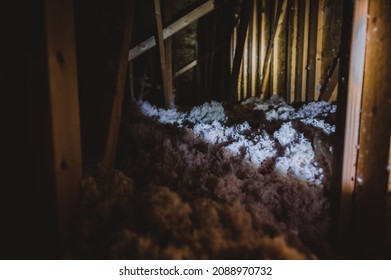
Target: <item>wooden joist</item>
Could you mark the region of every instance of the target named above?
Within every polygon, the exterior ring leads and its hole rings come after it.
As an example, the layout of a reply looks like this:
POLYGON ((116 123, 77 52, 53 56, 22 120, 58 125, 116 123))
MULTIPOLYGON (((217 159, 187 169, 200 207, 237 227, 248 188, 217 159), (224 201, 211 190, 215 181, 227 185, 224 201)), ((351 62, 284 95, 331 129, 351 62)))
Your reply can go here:
MULTIPOLYGON (((201 5, 197 8, 190 12, 189 13, 163 29, 162 36, 163 34, 163 41, 189 25, 200 18, 214 10, 216 7, 215 0, 210 0, 205 3, 201 5)), ((156 41, 154 36, 152 36, 146 40, 130 50, 128 57, 128 61, 130 61, 137 57, 143 53, 156 46, 156 41)))
POLYGON ((163 89, 164 93, 164 102, 166 107, 174 107, 173 93, 172 80, 172 75, 169 76, 167 65, 166 57, 166 53, 163 35, 162 22, 161 13, 160 0, 154 0, 155 17, 156 29, 156 35, 155 35, 159 50, 160 60, 162 76, 163 89))

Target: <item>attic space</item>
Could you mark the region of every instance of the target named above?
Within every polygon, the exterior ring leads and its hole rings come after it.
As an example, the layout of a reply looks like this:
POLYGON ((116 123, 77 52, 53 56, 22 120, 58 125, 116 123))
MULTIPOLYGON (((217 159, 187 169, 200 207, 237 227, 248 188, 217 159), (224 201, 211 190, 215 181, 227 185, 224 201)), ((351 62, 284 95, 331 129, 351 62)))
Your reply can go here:
POLYGON ((23 54, 8 58, 4 84, 17 94, 12 104, 20 104, 17 125, 20 137, 12 143, 16 147, 9 158, 11 183, 7 195, 4 240, 9 240, 0 255, 6 259, 344 259, 391 259, 391 98, 390 94, 391 80, 391 3, 386 0, 102 0, 77 1, 67 0, 42 0, 28 4, 15 28, 27 37, 22 39, 11 32, 11 41, 19 47, 11 47, 9 52, 23 54), (21 74, 15 65, 23 65, 21 74))

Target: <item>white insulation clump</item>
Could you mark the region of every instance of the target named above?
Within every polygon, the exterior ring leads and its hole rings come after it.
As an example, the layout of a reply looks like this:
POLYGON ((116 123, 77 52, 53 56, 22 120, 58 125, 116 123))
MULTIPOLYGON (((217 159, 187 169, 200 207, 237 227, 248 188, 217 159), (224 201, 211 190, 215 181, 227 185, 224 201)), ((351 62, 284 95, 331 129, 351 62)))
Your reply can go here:
POLYGON ((189 113, 182 113, 174 109, 158 109, 147 102, 139 102, 139 107, 146 116, 154 117, 162 124, 175 124, 181 127, 185 121, 189 124, 186 128, 202 139, 207 143, 220 145, 223 149, 225 156, 230 157, 240 157, 256 167, 260 167, 266 160, 274 159, 274 171, 280 175, 297 180, 301 182, 317 186, 323 186, 324 170, 318 167, 316 160, 312 142, 294 127, 292 121, 296 120, 307 126, 316 128, 328 135, 335 132, 335 126, 328 123, 323 119, 336 112, 336 106, 328 102, 311 102, 297 109, 287 103, 281 98, 274 96, 265 103, 254 97, 243 102, 241 106, 250 106, 256 111, 264 111, 266 122, 278 121, 282 122, 280 128, 273 133, 268 132, 264 129, 252 129, 247 121, 237 124, 229 125, 222 104, 214 101, 195 107, 189 113))
POLYGON ((291 122, 283 124, 280 130, 276 131, 273 135, 284 148, 284 152, 283 155, 277 158, 275 168, 278 173, 285 175, 289 175, 298 180, 309 183, 313 183, 316 185, 321 185, 323 177, 323 170, 315 166, 316 162, 314 158, 314 152, 310 142, 306 139, 302 133, 298 133, 292 126, 291 122))

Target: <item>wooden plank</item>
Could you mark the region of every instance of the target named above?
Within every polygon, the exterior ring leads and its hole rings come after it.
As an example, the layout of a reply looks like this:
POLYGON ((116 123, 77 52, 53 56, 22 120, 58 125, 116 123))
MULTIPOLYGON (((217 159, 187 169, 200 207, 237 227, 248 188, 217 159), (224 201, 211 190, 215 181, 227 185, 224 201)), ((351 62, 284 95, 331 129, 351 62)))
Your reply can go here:
MULTIPOLYGON (((354 234, 360 255, 365 258, 383 258, 391 252, 384 252, 386 221, 386 213, 388 189, 388 173, 387 169, 390 144, 391 118, 391 97, 390 93, 391 83, 391 55, 389 51, 391 44, 391 39, 389 31, 391 27, 391 1, 382 0, 369 2, 369 16, 368 25, 361 23, 356 29, 367 29, 365 57, 364 80, 362 93, 361 120, 359 124, 360 129, 356 189, 355 193, 354 234)), ((368 5, 367 1, 361 1, 363 5, 368 5)), ((363 13, 368 11, 363 9, 363 13)))
POLYGON ((391 199, 391 134, 390 136, 389 150, 388 163, 387 169, 388 171, 388 194, 391 199))
POLYGON ((105 170, 109 173, 113 169, 117 150, 118 136, 121 118, 123 98, 125 89, 125 85, 127 69, 127 56, 130 45, 134 13, 134 1, 131 0, 126 2, 125 11, 127 11, 123 25, 117 27, 122 29, 122 35, 119 39, 119 45, 121 45, 120 51, 120 55, 117 67, 115 87, 115 92, 109 127, 108 132, 107 141, 103 163, 105 170))
POLYGON ((166 52, 165 47, 163 35, 162 20, 161 15, 160 0, 154 0, 155 17, 156 29, 156 39, 158 43, 159 52, 162 76, 162 80, 164 95, 164 102, 166 107, 173 107, 174 105, 172 85, 172 76, 169 76, 167 70, 166 52))
POLYGON ((245 42, 244 46, 242 68, 243 66, 243 91, 241 91, 240 99, 237 99, 240 101, 245 99, 248 93, 249 89, 249 79, 251 75, 249 65, 249 52, 250 30, 249 30, 251 26, 250 23, 250 19, 249 21, 248 26, 245 37, 245 42))
MULTIPOLYGON (((166 57, 167 75, 168 88, 169 86, 168 92, 170 92, 172 100, 173 103, 175 99, 174 94, 173 76, 172 74, 173 72, 172 67, 173 57, 172 49, 173 51, 172 44, 172 38, 170 37, 165 40, 166 57)), ((164 12, 166 20, 167 21, 171 20, 171 6, 169 1, 166 1, 164 7, 164 12)))
POLYGON ((318 8, 317 23, 317 30, 316 47, 316 51, 315 74, 314 97, 315 100, 318 100, 320 96, 320 93, 322 81, 322 70, 323 48, 323 42, 324 22, 324 18, 325 0, 319 0, 318 8))
MULTIPOLYGON (((353 12, 353 16, 350 57, 349 68, 349 74, 347 82, 347 97, 343 145, 341 189, 340 199, 339 222, 338 230, 340 243, 343 244, 350 239, 349 232, 350 227, 352 203, 352 196, 354 191, 356 176, 357 154, 359 136, 360 114, 362 94, 366 40, 367 14, 368 10, 368 0, 355 1, 353 12)), ((340 75, 340 79, 339 83, 343 85, 345 83, 343 71, 340 75)), ((344 108, 340 106, 339 110, 344 111, 344 108)), ((343 95, 342 90, 339 95, 343 95)))
POLYGON ((268 48, 269 36, 272 34, 269 34, 269 23, 267 15, 267 6, 270 5, 270 1, 264 0, 260 0, 261 2, 262 8, 262 12, 260 16, 260 43, 259 41, 260 48, 260 52, 259 67, 258 65, 259 70, 257 85, 257 92, 256 96, 264 98, 262 90, 262 85, 263 75, 265 75, 263 72, 266 62, 267 46, 268 48))
POLYGON ((295 88, 296 74, 297 52, 297 48, 298 48, 297 44, 298 16, 298 0, 288 0, 288 42, 287 73, 288 77, 287 78, 287 102, 295 102, 295 88))
MULTIPOLYGON (((273 42, 273 46, 272 50, 271 59, 272 63, 271 64, 271 76, 270 76, 272 87, 271 91, 272 89, 271 95, 277 95, 278 93, 278 61, 280 42, 278 38, 280 36, 276 36, 276 38, 273 42)), ((279 14, 278 6, 278 2, 274 0, 274 12, 273 10, 274 17, 273 22, 277 21, 279 14)))
MULTIPOLYGON (((285 15, 280 23, 281 25, 279 34, 277 38, 278 43, 277 60, 277 85, 276 94, 281 97, 285 100, 287 100, 287 47, 288 49, 287 41, 288 43, 287 30, 288 26, 287 25, 288 21, 287 20, 287 15, 285 15)), ((289 13, 286 10, 285 14, 289 13)), ((289 1, 287 1, 287 6, 289 1)))
MULTIPOLYGON (((53 148, 52 154, 54 166, 54 184, 52 187, 49 182, 41 182, 54 188, 55 197, 51 199, 55 201, 56 209, 50 209, 56 213, 59 231, 64 231, 72 218, 76 210, 79 191, 78 186, 82 176, 81 145, 79 110, 79 103, 76 60, 73 5, 73 1, 69 0, 45 0, 44 5, 46 36, 48 71, 49 94, 51 119, 51 137, 50 141, 53 148)), ((51 204, 49 200, 44 202, 51 204)))
POLYGON ((306 0, 300 0, 302 1, 297 0, 298 2, 298 9, 297 14, 298 12, 297 23, 298 28, 297 35, 297 56, 296 61, 297 59, 296 68, 296 79, 295 84, 296 82, 295 91, 295 101, 302 101, 303 81, 303 76, 306 74, 303 71, 304 59, 303 61, 304 49, 304 36, 304 24, 305 4, 306 0))
MULTIPOLYGON (((228 101, 231 107, 237 100, 236 96, 238 92, 238 80, 244 51, 247 32, 249 23, 251 6, 251 0, 244 0, 242 6, 240 17, 240 23, 239 23, 236 47, 236 51, 235 53, 233 66, 231 76, 231 81, 232 85, 231 89, 232 91, 228 101)), ((243 73, 247 70, 243 69, 243 73)))
MULTIPOLYGON (((169 92, 171 92, 172 98, 174 101, 173 88, 173 55, 172 50, 173 52, 173 46, 172 37, 170 37, 165 40, 165 45, 167 73, 167 80, 169 88, 169 92)), ((166 1, 164 7, 164 13, 165 21, 167 22, 172 19, 171 18, 171 7, 170 3, 166 1)))
POLYGON ((257 0, 253 0, 253 4, 251 20, 252 21, 251 30, 252 31, 251 36, 251 42, 250 46, 251 50, 251 89, 248 95, 247 94, 247 98, 250 97, 255 96, 256 89, 257 83, 257 73, 258 51, 258 16, 257 18, 258 10, 258 5, 257 0))
POLYGON ((309 65, 308 57, 309 57, 309 27, 310 5, 310 1, 312 0, 305 0, 303 20, 303 53, 302 72, 302 79, 301 84, 302 82, 301 91, 301 101, 306 101, 307 99, 307 90, 308 92, 307 84, 309 65))
POLYGON ((265 62, 262 73, 263 73, 261 77, 261 94, 263 94, 265 99, 269 98, 271 96, 266 95, 266 89, 269 76, 270 72, 269 74, 268 68, 270 68, 271 57, 273 50, 274 45, 279 34, 282 26, 281 22, 283 21, 286 13, 287 1, 288 0, 284 0, 282 1, 280 0, 278 6, 278 10, 276 20, 273 24, 271 36, 269 42, 268 47, 265 58, 265 62))
MULTIPOLYGON (((271 89, 270 96, 273 95, 278 94, 276 93, 277 87, 277 63, 278 65, 277 57, 278 59, 277 54, 279 44, 279 40, 275 40, 273 43, 272 54, 271 52, 270 73, 270 87, 271 89)), ((272 5, 271 22, 273 22, 274 23, 277 19, 279 15, 279 2, 277 1, 272 1, 272 5)), ((278 37, 277 35, 276 38, 278 37)))
POLYGON ((387 170, 388 168, 388 195, 387 202, 386 219, 385 217, 386 225, 386 235, 385 233, 386 238, 385 242, 386 244, 385 248, 386 252, 391 252, 391 136, 390 134, 389 150, 389 154, 388 165, 387 170))
MULTIPOLYGON (((212 11, 216 8, 215 0, 210 0, 203 4, 168 26, 163 30, 163 40, 168 38, 189 25, 193 22, 204 16, 212 11)), ((156 46, 156 41, 154 36, 151 37, 136 46, 129 51, 128 60, 130 61, 137 57, 143 53, 156 46)))
POLYGON ((317 40, 318 36, 317 32, 318 26, 318 19, 319 5, 318 7, 319 0, 310 0, 309 22, 308 33, 309 31, 308 44, 308 56, 307 69, 306 67, 307 72, 306 97, 306 101, 313 101, 315 98, 315 83, 316 67, 317 45, 317 40))

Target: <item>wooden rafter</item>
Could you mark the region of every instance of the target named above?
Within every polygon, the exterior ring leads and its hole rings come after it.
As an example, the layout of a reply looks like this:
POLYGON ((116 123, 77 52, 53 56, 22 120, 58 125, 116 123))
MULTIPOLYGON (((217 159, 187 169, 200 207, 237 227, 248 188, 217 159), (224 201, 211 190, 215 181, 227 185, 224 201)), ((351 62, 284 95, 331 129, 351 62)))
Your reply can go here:
MULTIPOLYGON (((104 166, 107 171, 111 171, 114 166, 115 157, 117 150, 117 146, 119 129, 122 110, 122 105, 125 88, 125 84, 127 68, 127 62, 126 58, 130 44, 133 22, 134 4, 134 0, 129 0, 126 5, 126 11, 127 11, 122 29, 122 35, 120 38, 121 42, 120 53, 120 57, 118 63, 116 75, 115 88, 115 92, 109 127, 105 152, 104 159, 104 166)), ((134 77, 130 77, 132 82, 134 77)))

